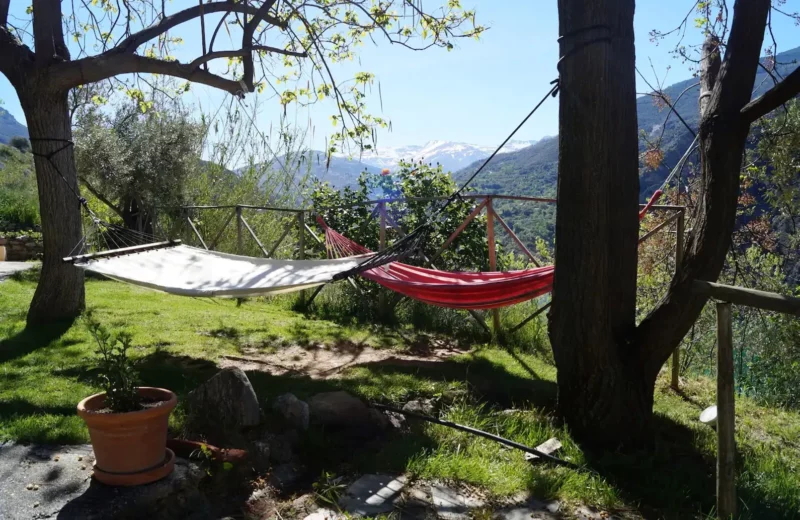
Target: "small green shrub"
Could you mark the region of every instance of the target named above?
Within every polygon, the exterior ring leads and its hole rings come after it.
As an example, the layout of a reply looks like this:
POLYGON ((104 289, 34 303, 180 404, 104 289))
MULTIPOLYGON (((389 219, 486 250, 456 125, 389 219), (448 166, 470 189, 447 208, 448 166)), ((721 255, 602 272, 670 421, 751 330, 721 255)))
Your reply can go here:
POLYGON ((98 366, 102 382, 102 386, 106 394, 106 406, 115 413, 124 413, 138 410, 140 406, 140 399, 136 386, 138 375, 128 354, 132 341, 131 335, 123 331, 112 333, 95 319, 91 313, 87 313, 85 320, 87 329, 98 345, 97 353, 99 357, 98 366))
POLYGON ((31 146, 29 140, 22 136, 16 136, 12 137, 9 144, 13 147, 18 149, 19 151, 24 153, 29 151, 31 146))

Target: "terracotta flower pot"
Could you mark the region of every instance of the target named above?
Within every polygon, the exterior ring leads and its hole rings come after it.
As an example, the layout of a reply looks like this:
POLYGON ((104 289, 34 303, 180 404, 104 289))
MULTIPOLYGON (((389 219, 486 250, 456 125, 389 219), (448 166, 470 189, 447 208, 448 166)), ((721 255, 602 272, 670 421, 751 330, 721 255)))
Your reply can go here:
POLYGON ((138 393, 144 398, 162 402, 155 406, 143 410, 125 413, 107 413, 97 412, 105 407, 105 393, 96 394, 81 401, 76 409, 88 426, 95 457, 94 475, 97 480, 112 485, 137 485, 156 481, 172 472, 175 455, 166 448, 168 421, 169 415, 177 403, 177 396, 169 390, 149 387, 138 387, 138 393))

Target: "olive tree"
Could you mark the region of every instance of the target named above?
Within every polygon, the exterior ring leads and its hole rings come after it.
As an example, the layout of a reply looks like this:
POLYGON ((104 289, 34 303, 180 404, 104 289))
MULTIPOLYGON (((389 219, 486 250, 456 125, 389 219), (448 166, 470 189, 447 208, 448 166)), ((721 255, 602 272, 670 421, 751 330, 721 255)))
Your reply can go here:
POLYGON ((485 29, 475 23, 474 12, 462 9, 457 0, 447 0, 435 9, 424 8, 420 0, 261 0, 168 2, 153 0, 75 0, 34 0, 24 13, 9 14, 11 0, 0 0, 0 71, 15 88, 29 128, 35 160, 44 240, 44 259, 41 278, 28 312, 28 323, 74 316, 85 306, 82 271, 60 262, 80 239, 81 227, 78 178, 75 165, 68 97, 71 89, 100 82, 123 90, 146 108, 145 89, 137 88, 150 74, 163 75, 202 84, 239 96, 264 91, 285 106, 291 103, 309 104, 328 97, 334 101, 336 130, 330 137, 330 148, 347 140, 368 148, 375 129, 387 122, 366 112, 365 97, 374 76, 365 71, 348 80, 333 77, 334 62, 352 59, 360 44, 381 40, 419 50, 434 47, 452 49, 456 38, 477 36, 485 29), (182 41, 174 32, 199 26, 196 58, 186 64, 175 59, 171 52, 182 41), (222 47, 222 40, 236 43, 222 47), (227 66, 218 64, 218 60, 228 60, 227 66))

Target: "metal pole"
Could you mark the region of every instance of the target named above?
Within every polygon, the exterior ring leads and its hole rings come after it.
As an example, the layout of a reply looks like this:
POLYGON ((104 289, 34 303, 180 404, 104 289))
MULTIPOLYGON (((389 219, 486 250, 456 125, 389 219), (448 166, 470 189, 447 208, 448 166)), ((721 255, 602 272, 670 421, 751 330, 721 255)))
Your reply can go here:
POLYGON ((731 311, 731 303, 717 303, 718 351, 717 374, 717 514, 719 519, 730 520, 736 513, 735 460, 736 447, 735 442, 735 406, 734 383, 734 365, 731 311))
MULTIPOLYGON (((496 250, 493 213, 494 214, 492 199, 491 197, 487 197, 487 202, 486 206, 487 210, 487 229, 488 243, 489 263, 490 271, 497 271, 496 260, 496 250)), ((500 327, 500 317, 498 309, 492 309, 493 327, 495 337, 499 337, 500 327)))

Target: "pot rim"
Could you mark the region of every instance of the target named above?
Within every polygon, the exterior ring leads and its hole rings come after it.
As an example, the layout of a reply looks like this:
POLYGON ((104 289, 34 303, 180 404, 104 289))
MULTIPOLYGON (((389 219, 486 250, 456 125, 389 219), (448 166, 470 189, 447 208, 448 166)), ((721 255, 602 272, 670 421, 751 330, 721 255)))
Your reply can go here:
POLYGON ((115 412, 101 413, 96 412, 106 395, 105 391, 85 398, 78 403, 77 408, 78 415, 88 422, 96 423, 118 423, 122 421, 128 421, 135 422, 152 418, 170 413, 177 405, 177 397, 175 393, 167 389, 155 387, 137 387, 138 394, 164 398, 160 404, 146 409, 120 413, 115 412))

